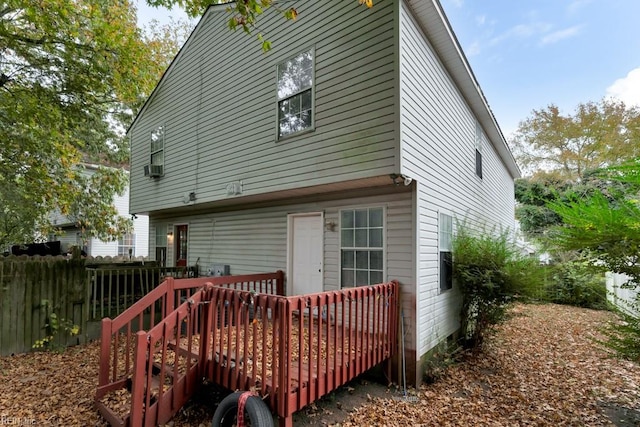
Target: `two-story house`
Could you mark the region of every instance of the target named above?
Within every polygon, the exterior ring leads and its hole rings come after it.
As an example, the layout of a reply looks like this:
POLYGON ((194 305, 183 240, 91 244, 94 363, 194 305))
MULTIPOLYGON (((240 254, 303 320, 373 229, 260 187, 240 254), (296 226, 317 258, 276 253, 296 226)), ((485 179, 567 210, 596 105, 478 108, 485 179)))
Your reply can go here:
MULTIPOLYGON (((59 241, 63 252, 67 252, 70 248, 75 246, 81 248, 82 252, 93 257, 101 256, 120 257, 147 257, 149 240, 149 218, 145 215, 137 215, 133 217, 133 226, 130 232, 123 235, 112 241, 103 241, 95 237, 85 235, 74 220, 57 212, 50 214, 50 221, 58 230, 57 234, 49 236, 49 241, 59 241)), ((125 187, 123 194, 114 194, 113 203, 117 210, 119 216, 129 217, 129 187, 125 187)), ((82 173, 88 176, 92 175, 102 166, 84 163, 82 173)))
POLYGON ((285 270, 289 295, 373 284, 393 279, 401 281, 407 364, 410 382, 421 382, 421 365, 430 349, 459 329, 458 312, 460 296, 451 278, 451 241, 457 220, 464 220, 470 226, 514 228, 514 179, 520 172, 438 0, 380 0, 370 10, 351 0, 277 2, 280 8, 295 7, 299 13, 297 21, 286 21, 272 7, 259 21, 260 30, 273 44, 266 54, 254 37, 228 30, 226 5, 211 5, 128 130, 131 141, 131 213, 150 215, 150 256, 165 257, 168 265, 200 265, 204 275, 215 265, 228 265, 231 274, 285 270))

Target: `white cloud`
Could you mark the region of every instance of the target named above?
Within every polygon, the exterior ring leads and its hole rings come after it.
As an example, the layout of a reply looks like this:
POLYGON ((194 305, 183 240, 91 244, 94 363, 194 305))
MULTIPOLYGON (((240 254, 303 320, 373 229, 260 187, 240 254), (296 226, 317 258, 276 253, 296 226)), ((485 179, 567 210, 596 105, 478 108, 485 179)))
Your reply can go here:
POLYGON ((479 41, 475 41, 469 45, 467 49, 465 49, 465 54, 470 57, 471 56, 475 56, 481 53, 481 46, 479 41))
POLYGON ((556 43, 562 40, 573 37, 579 34, 582 28, 581 24, 550 33, 543 36, 541 40, 541 44, 544 45, 556 43))
POLYGON ((575 13, 580 9, 588 4, 592 2, 592 0, 573 0, 569 5, 567 8, 568 13, 571 14, 575 13))
POLYGON ((511 28, 490 40, 490 44, 494 45, 508 39, 519 38, 529 38, 536 35, 548 32, 551 28, 550 24, 542 22, 534 22, 526 24, 519 24, 511 28))
POLYGON ((618 79, 606 89, 607 96, 613 98, 623 101, 627 105, 640 106, 640 66, 630 71, 625 77, 618 79))
POLYGON ((458 8, 462 8, 463 4, 464 4, 464 0, 450 0, 450 1, 454 6, 458 8))
POLYGON ((486 20, 486 15, 482 14, 484 15, 479 15, 475 17, 476 23, 479 25, 477 26, 482 26, 485 24, 486 20))

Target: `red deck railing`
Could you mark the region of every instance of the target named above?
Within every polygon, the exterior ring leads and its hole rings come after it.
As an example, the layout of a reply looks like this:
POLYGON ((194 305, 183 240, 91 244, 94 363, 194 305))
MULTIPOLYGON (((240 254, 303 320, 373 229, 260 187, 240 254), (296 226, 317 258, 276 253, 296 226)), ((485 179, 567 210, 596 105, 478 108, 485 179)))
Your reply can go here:
MULTIPOLYGON (((103 344, 112 350, 103 349, 102 358, 109 362, 105 373, 101 365, 97 402, 101 412, 112 425, 148 426, 166 423, 198 388, 200 378, 205 377, 231 390, 254 390, 263 396, 285 426, 292 426, 292 414, 360 374, 393 356, 397 347, 399 284, 394 281, 379 285, 290 297, 274 295, 284 290, 282 272, 275 274, 180 280, 166 285, 165 298, 177 289, 191 289, 208 281, 207 286, 187 296, 184 302, 150 329, 138 331, 132 344, 134 361, 129 369, 123 369, 126 375, 117 376, 118 357, 127 352, 113 334, 109 335, 103 330, 103 344), (107 394, 130 387, 129 401, 116 403, 128 410, 123 414, 116 414, 110 407, 113 400, 106 399, 107 394)), ((127 318, 104 321, 103 327, 121 327, 127 318)), ((161 301, 160 292, 148 300, 161 301)), ((132 341, 129 333, 125 342, 132 341)))
MULTIPOLYGON (((275 273, 237 276, 212 277, 177 280, 170 277, 113 320, 106 318, 102 320, 100 364, 96 402, 98 408, 106 420, 113 426, 142 425, 143 408, 151 408, 145 412, 144 425, 156 425, 161 422, 166 422, 192 394, 194 390, 190 384, 181 395, 173 391, 167 393, 173 400, 171 407, 174 412, 167 418, 163 408, 159 413, 151 407, 152 401, 157 402, 167 386, 173 386, 184 381, 190 383, 186 378, 195 375, 191 357, 184 357, 184 353, 198 347, 193 338, 199 338, 202 323, 200 315, 202 308, 195 309, 204 296, 201 289, 206 284, 210 286, 221 286, 258 292, 284 293, 284 274, 280 271, 275 273), (179 362, 186 361, 186 366, 179 363, 166 363, 168 357, 175 357, 179 362), (169 366, 174 370, 183 370, 174 376, 166 371, 169 366), (148 383, 141 387, 141 381, 148 383), (147 357, 150 353, 155 357, 147 357), (146 397, 141 397, 143 391, 146 397)), ((198 358, 198 363, 202 363, 207 358, 198 358)), ((205 371, 202 364, 200 373, 205 371)))

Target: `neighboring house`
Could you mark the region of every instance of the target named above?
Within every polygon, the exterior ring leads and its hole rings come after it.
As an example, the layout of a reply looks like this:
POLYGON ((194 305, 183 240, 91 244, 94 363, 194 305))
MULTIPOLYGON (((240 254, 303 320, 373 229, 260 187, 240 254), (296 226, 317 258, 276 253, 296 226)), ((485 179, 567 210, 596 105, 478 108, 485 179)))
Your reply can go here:
POLYGON ((638 312, 639 308, 638 289, 634 287, 623 287, 630 279, 630 277, 624 274, 608 272, 605 274, 606 280, 607 299, 616 307, 621 310, 630 315, 637 317, 640 313, 638 312))
POLYGON ((203 275, 228 266, 230 274, 285 270, 289 295, 367 285, 394 279, 401 281, 407 366, 410 383, 421 382, 420 367, 433 347, 459 330, 458 311, 461 297, 451 277, 451 243, 457 221, 465 221, 470 227, 514 228, 514 179, 520 172, 439 3, 434 0, 388 0, 366 9, 354 1, 280 1, 279 8, 295 6, 299 13, 296 22, 286 21, 272 8, 260 18, 260 30, 272 43, 272 50, 264 54, 253 36, 228 30, 226 5, 211 5, 128 130, 131 141, 131 212, 150 216, 150 257, 165 258, 168 265, 200 265, 203 275))
MULTIPOLYGON (((49 237, 49 241, 60 241, 63 251, 67 251, 73 246, 78 246, 89 256, 115 257, 119 256, 128 257, 130 248, 132 257, 147 257, 149 240, 149 218, 145 215, 136 215, 133 220, 133 230, 114 241, 102 241, 93 237, 83 236, 82 231, 76 226, 75 222, 63 215, 56 213, 50 218, 53 225, 59 228, 60 232, 49 237)), ((129 208, 129 188, 127 187, 122 195, 114 195, 114 204, 120 216, 130 217, 129 208)), ((99 166, 95 165, 84 164, 84 173, 89 174, 95 173, 99 166)))

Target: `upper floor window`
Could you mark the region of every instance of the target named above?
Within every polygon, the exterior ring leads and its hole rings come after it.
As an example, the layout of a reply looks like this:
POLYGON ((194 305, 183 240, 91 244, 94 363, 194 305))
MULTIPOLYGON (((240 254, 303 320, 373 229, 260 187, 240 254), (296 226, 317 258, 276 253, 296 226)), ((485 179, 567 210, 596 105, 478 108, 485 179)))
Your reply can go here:
POLYGON ((479 178, 483 178, 482 165, 482 155, 483 137, 483 133, 480 125, 476 120, 475 141, 475 167, 476 173, 479 178))
POLYGON ((164 173, 164 126, 160 126, 151 132, 150 159, 150 163, 149 176, 162 176, 164 173))
POLYGON ((118 256, 135 256, 135 234, 128 233, 118 238, 118 256))
POLYGON ((341 287, 349 287, 379 284, 384 281, 383 243, 384 235, 383 208, 371 208, 342 210, 340 219, 341 243, 341 287))
POLYGON ((277 68, 278 114, 278 139, 313 127, 313 89, 314 67, 314 50, 310 49, 279 64, 277 68))

